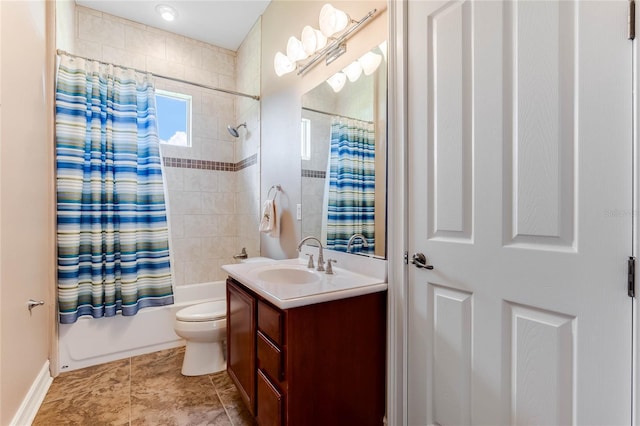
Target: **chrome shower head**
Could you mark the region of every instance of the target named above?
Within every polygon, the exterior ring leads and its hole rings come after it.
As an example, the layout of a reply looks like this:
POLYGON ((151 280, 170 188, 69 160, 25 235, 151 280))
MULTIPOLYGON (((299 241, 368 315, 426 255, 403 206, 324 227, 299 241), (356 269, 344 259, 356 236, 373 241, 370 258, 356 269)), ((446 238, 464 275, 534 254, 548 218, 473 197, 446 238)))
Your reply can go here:
POLYGON ((230 125, 227 126, 227 128, 229 132, 233 137, 238 138, 239 136, 239 129, 242 127, 247 127, 246 122, 244 123, 237 125, 239 126, 233 127, 230 125))

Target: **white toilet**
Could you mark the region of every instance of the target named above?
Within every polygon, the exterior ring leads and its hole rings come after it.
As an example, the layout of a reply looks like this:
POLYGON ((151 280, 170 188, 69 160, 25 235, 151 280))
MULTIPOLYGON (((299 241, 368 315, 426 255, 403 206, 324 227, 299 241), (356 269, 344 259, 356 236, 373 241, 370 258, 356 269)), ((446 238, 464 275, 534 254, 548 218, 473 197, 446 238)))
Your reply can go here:
POLYGON ((222 343, 226 337, 226 300, 201 303, 177 311, 174 326, 175 333, 186 340, 185 354, 181 373, 186 376, 195 376, 214 373, 226 369, 226 361, 222 343))

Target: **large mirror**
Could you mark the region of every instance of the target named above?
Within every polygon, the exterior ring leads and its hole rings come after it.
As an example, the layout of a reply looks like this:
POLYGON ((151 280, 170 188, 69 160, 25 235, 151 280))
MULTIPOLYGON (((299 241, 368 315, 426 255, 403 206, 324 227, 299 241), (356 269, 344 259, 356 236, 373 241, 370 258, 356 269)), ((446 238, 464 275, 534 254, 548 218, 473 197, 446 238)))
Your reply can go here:
POLYGON ((351 238, 356 234, 361 234, 366 241, 365 245, 360 237, 353 239, 349 249, 351 253, 386 258, 386 207, 387 121, 387 77, 386 42, 376 47, 344 70, 343 75, 336 77, 338 81, 324 82, 302 96, 301 142, 302 196, 302 235, 320 236, 323 244, 327 249, 346 252, 351 238))

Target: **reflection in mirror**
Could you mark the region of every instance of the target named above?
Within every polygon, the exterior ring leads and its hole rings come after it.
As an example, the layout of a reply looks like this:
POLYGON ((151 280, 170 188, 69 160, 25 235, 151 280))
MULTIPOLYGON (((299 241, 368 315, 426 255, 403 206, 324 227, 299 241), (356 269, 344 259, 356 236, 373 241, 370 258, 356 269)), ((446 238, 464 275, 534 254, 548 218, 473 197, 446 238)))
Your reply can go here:
POLYGON ((371 59, 372 53, 380 58, 380 65, 374 70, 364 65, 365 71, 354 73, 348 67, 344 70, 350 74, 343 87, 338 92, 326 81, 302 96, 301 142, 302 196, 302 236, 320 236, 324 246, 332 250, 362 254, 382 257, 386 255, 386 99, 387 88, 386 47, 383 42, 384 55, 379 45, 362 58, 371 59), (366 243, 360 238, 349 239, 358 233, 363 235, 366 243))

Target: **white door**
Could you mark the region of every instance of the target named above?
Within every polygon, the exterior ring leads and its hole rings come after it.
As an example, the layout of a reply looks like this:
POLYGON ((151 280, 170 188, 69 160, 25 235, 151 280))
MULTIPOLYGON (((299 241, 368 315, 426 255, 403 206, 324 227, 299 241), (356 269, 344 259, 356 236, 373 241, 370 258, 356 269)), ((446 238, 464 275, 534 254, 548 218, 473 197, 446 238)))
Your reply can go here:
POLYGON ((434 270, 421 269, 409 264, 408 417, 409 425, 508 424, 581 424, 613 425, 631 423, 632 299, 627 296, 627 259, 632 249, 632 43, 626 39, 627 1, 413 1, 408 4, 409 158, 409 256, 422 251, 434 270))

